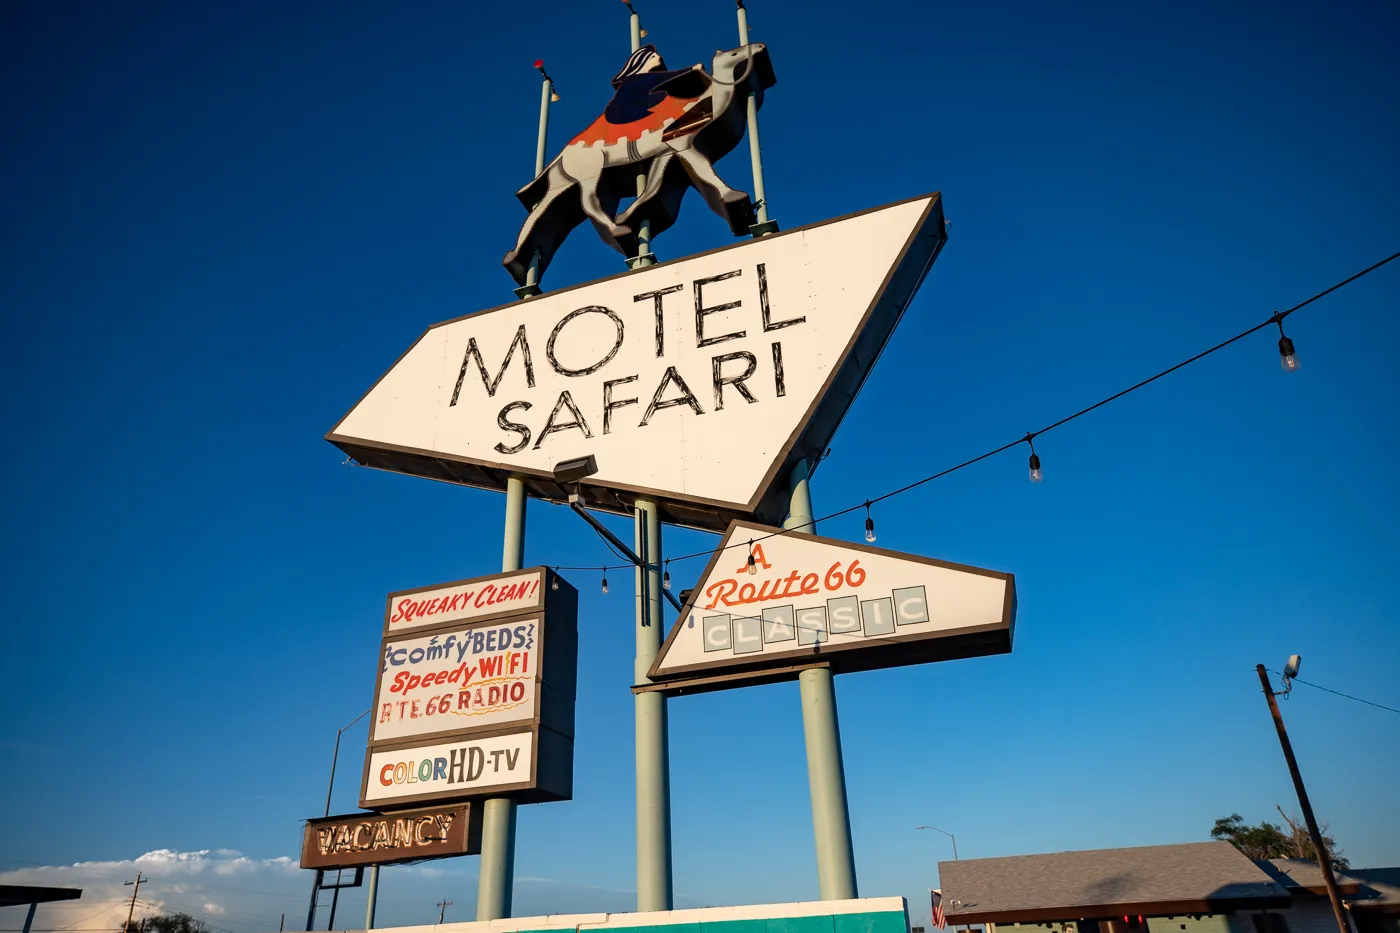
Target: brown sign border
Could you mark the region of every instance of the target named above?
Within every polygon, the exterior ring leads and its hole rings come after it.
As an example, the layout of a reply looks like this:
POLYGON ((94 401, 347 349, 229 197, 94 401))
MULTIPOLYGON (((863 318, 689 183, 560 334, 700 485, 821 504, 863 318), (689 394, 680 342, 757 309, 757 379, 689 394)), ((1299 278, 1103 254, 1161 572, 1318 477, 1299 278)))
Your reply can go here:
POLYGON ((949 562, 898 551, 749 522, 735 520, 728 527, 698 580, 705 581, 721 559, 732 558, 727 547, 740 529, 752 532, 754 538, 776 535, 796 535, 838 548, 1004 580, 1007 584, 1000 623, 992 625, 975 625, 932 633, 917 633, 865 640, 856 644, 827 646, 824 642, 805 648, 763 655, 759 658, 731 658, 661 671, 661 665, 685 622, 702 598, 699 588, 683 606, 646 676, 654 684, 683 684, 687 679, 712 678, 707 689, 722 689, 752 681, 754 675, 771 668, 783 668, 781 679, 797 679, 802 662, 827 661, 835 674, 908 665, 965 657, 1010 653, 1014 630, 1017 593, 1013 574, 949 562), (720 674, 732 674, 731 682, 720 682, 720 674))
POLYGON ((563 585, 569 583, 547 566, 540 565, 511 571, 462 579, 391 592, 386 596, 385 620, 381 637, 406 636, 438 629, 470 625, 512 616, 544 611, 549 598, 551 580, 557 577, 563 585), (392 629, 390 623, 395 601, 400 598, 426 592, 476 584, 486 584, 496 580, 528 575, 535 572, 542 572, 540 595, 533 605, 512 608, 469 618, 446 622, 433 622, 406 628, 392 629))
POLYGON ((366 812, 310 819, 305 822, 302 851, 299 866, 304 869, 335 869, 371 865, 384 865, 460 856, 480 854, 483 819, 481 807, 469 801, 429 807, 382 812, 366 812), (421 817, 455 810, 454 822, 439 846, 427 850, 412 848, 405 850, 392 849, 322 855, 316 840, 317 830, 324 826, 421 817), (414 853, 383 858, 377 856, 405 852, 414 853))
POLYGON ((492 580, 533 572, 541 573, 541 597, 538 608, 519 609, 486 617, 441 623, 387 633, 381 638, 372 697, 368 747, 372 749, 402 745, 405 741, 420 745, 480 733, 517 730, 523 727, 538 726, 572 737, 574 733, 577 686, 577 589, 551 568, 541 565, 507 573, 479 577, 391 593, 386 619, 392 611, 393 597, 492 580), (499 625, 514 620, 537 620, 541 667, 534 673, 535 713, 531 718, 483 726, 458 725, 454 728, 408 737, 376 739, 380 692, 384 672, 384 651, 391 642, 499 625), (552 588, 557 580, 560 589, 552 588))
POLYGON ((416 804, 443 803, 510 795, 523 804, 571 799, 573 778, 573 739, 540 726, 515 726, 432 737, 426 740, 419 739, 383 743, 377 747, 366 749, 359 804, 363 809, 387 812, 410 807, 416 804), (438 790, 386 800, 367 799, 372 757, 377 752, 409 750, 430 745, 447 744, 457 740, 472 740, 529 733, 532 737, 531 771, 529 779, 511 784, 494 785, 488 788, 474 787, 456 793, 446 790, 438 790))
MULTIPOLYGON (((480 315, 491 314, 518 304, 512 302, 433 324, 411 344, 338 421, 325 438, 363 466, 498 491, 504 490, 508 477, 524 479, 528 495, 556 503, 567 502, 570 492, 578 492, 585 507, 620 514, 631 514, 636 498, 645 497, 659 502, 664 522, 716 532, 738 519, 781 520, 786 509, 785 491, 775 481, 798 463, 825 449, 947 239, 941 192, 923 194, 778 233, 766 238, 790 236, 916 201, 929 202, 804 416, 785 442, 748 503, 728 502, 620 483, 590 483, 559 485, 549 472, 496 462, 379 442, 338 433, 339 427, 400 361, 432 330, 480 315)), ((752 241, 747 240, 647 267, 691 260, 742 247, 752 241)), ((637 268, 551 292, 562 294, 643 271, 637 268)))

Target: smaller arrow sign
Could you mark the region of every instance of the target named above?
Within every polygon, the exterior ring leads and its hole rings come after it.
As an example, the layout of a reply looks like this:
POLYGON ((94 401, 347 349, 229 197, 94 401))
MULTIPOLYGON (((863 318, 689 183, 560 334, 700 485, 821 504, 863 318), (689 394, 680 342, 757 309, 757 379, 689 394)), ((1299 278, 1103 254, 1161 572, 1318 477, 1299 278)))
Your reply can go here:
POLYGON ((647 677, 658 683, 732 673, 735 681, 710 687, 737 686, 760 675, 770 680, 796 678, 801 662, 826 662, 838 673, 1010 652, 1014 625, 1015 595, 1013 575, 745 522, 733 522, 666 640, 647 677))

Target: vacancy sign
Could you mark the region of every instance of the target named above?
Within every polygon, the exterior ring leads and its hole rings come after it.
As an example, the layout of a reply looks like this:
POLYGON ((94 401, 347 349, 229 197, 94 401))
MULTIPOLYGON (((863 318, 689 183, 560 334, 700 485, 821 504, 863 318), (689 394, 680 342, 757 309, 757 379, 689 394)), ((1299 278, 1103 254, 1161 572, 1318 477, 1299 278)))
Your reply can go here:
POLYGON ((946 239, 940 196, 934 194, 629 272, 448 321, 429 328, 326 436, 359 463, 377 468, 492 489, 503 489, 508 476, 522 476, 532 496, 562 500, 577 487, 552 481, 559 463, 593 455, 598 469, 576 488, 587 506, 626 513, 639 495, 658 500, 666 521, 720 531, 734 517, 779 521, 787 503, 781 487, 792 464, 826 446, 946 239))
POLYGON ((735 687, 757 672, 781 669, 795 678, 802 662, 826 661, 837 673, 1010 652, 1016 608, 1013 575, 744 522, 732 523, 663 646, 647 677, 658 682, 735 673, 735 687), (750 552, 755 573, 749 573, 750 552))

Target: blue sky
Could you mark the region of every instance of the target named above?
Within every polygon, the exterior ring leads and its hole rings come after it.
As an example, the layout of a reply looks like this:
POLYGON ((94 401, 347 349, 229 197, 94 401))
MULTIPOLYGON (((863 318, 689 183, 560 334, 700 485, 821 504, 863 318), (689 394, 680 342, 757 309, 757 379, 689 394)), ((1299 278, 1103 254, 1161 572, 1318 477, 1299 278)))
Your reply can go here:
MULTIPOLYGON (((428 324, 510 299, 500 260, 523 217, 512 193, 531 178, 538 83, 529 63, 542 56, 559 84, 552 148, 599 113, 628 46, 620 3, 533 4, 6 4, 0 15, 0 228, 6 442, 0 563, 11 604, 0 729, 0 796, 9 801, 0 867, 127 861, 149 851, 237 850, 256 860, 295 855, 302 818, 320 813, 334 731, 367 706, 385 592, 499 569, 500 496, 345 466, 321 435, 428 324)), ((853 4, 754 0, 753 37, 769 44, 778 78, 762 118, 772 215, 788 228, 929 191, 944 192, 952 238, 837 436, 813 486, 818 513, 837 510, 1013 439, 1198 351, 1400 249, 1400 67, 1392 53, 1400 16, 1390 4, 853 4)), ((1263 819, 1294 799, 1252 668, 1302 653, 1305 678, 1397 707, 1397 425, 1400 263, 1289 319, 1303 371, 1285 376, 1266 332, 1038 441, 1047 479, 1033 487, 1018 449, 876 508, 881 545, 1016 573, 1020 602, 1013 655, 841 677, 838 692, 861 893, 908 895, 917 914, 948 846, 925 822, 956 832, 962 857, 1200 840, 1218 815, 1263 819)), ((810 899, 817 890, 796 686, 787 684, 678 700, 671 704, 676 892, 687 905, 810 899)), ((595 904, 582 891, 611 890, 625 909, 633 883, 632 602, 576 574, 582 597, 575 800, 521 809, 517 874, 558 884, 550 909, 595 904)), ((1299 687, 1284 708, 1316 809, 1356 865, 1400 864, 1400 716, 1299 687)), ((643 2, 644 23, 673 68, 735 42, 732 4, 643 2)), ((599 541, 564 508, 531 504, 526 562, 589 566, 607 560, 599 541)), ((619 272, 621 260, 582 227, 562 250, 545 284, 559 286, 619 272)), ((655 248, 666 259, 726 243, 727 230, 695 200, 655 248)), ((461 860, 445 883, 385 920, 427 920, 442 895, 472 911, 474 860, 461 860)), ((334 808, 353 809, 364 730, 348 732, 334 808)), ((240 933, 277 923, 275 909, 252 904, 221 924, 240 933)), ((667 549, 693 551, 713 538, 668 529, 667 549)), ((862 515, 820 529, 856 540, 862 515)), ((748 186, 742 149, 720 170, 748 186)))

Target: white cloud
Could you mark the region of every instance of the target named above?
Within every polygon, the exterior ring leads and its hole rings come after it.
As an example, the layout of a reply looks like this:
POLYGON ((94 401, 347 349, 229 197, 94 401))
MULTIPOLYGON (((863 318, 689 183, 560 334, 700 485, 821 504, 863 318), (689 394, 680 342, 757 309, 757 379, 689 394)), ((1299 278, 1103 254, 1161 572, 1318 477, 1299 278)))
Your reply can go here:
MULTIPOLYGON (((83 888, 82 899, 41 906, 33 927, 38 932, 71 926, 69 933, 113 931, 126 919, 133 887, 125 884, 141 873, 143 880, 135 910, 136 918, 162 912, 186 912, 205 922, 217 933, 259 933, 278 930, 280 923, 289 931, 304 929, 312 876, 290 857, 255 858, 225 847, 187 851, 157 849, 123 861, 93 861, 0 872, 0 884, 30 884, 83 888)), ((454 902, 451 919, 474 919, 477 882, 475 858, 442 860, 418 865, 384 867, 381 873, 377 927, 436 922, 436 902, 445 898, 454 902)), ((516 877, 513 912, 518 916, 541 916, 549 914, 635 910, 634 891, 570 883, 522 874, 516 877)), ((336 929, 363 927, 365 888, 342 888, 336 918, 336 929)), ((0 929, 21 926, 25 908, 0 908, 0 929)), ((332 894, 325 891, 317 918, 317 928, 325 929, 332 894)), ((682 898, 677 906, 700 906, 682 898)))

